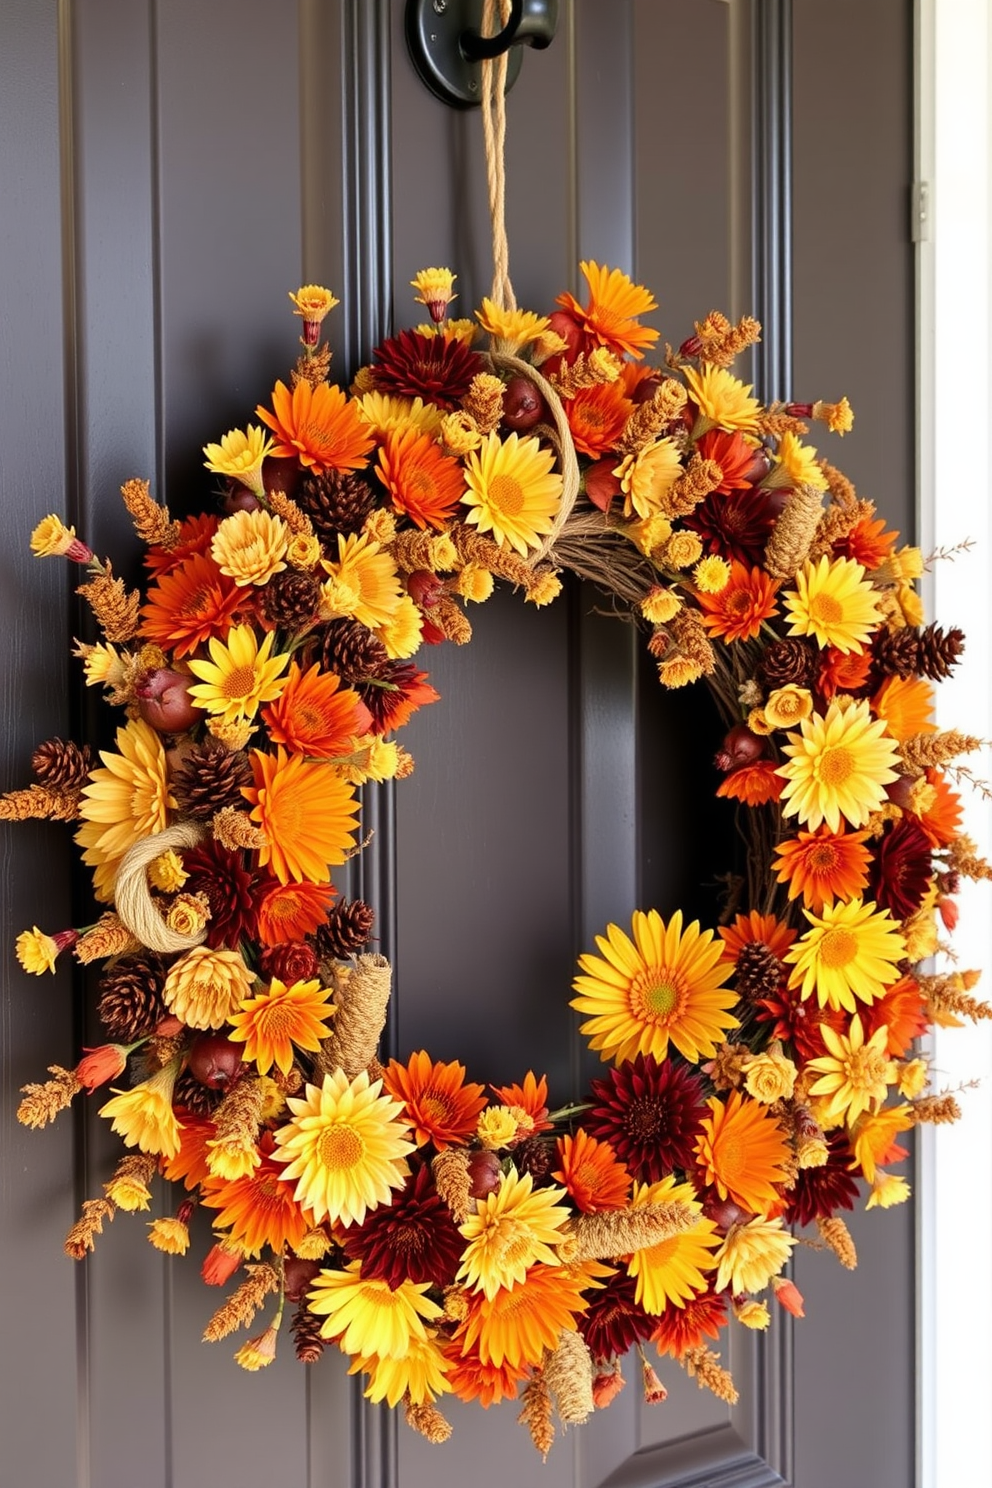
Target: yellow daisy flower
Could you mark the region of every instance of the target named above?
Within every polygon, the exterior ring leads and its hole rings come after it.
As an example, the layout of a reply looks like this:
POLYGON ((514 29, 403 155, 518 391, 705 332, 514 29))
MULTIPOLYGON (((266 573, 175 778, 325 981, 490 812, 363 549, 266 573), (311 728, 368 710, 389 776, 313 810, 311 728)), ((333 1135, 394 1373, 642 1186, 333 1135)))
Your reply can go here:
POLYGON ((55 972, 59 948, 57 940, 35 926, 29 931, 25 931, 18 935, 15 944, 15 952, 20 965, 27 973, 38 976, 55 972))
POLYGON ((346 536, 338 535, 339 555, 337 561, 325 560, 323 566, 329 577, 325 590, 325 596, 333 611, 339 617, 353 618, 372 629, 377 629, 387 624, 398 611, 404 593, 395 564, 388 553, 381 551, 377 543, 359 535, 346 536))
POLYGON ((499 350, 514 354, 522 347, 538 340, 551 327, 549 318, 541 317, 530 311, 504 309, 495 305, 491 299, 484 297, 481 309, 476 312, 476 317, 483 330, 493 337, 499 350))
POLYGON ((888 1027, 882 1024, 866 1042, 860 1016, 856 1014, 852 1017, 848 1035, 839 1033, 825 1023, 821 1024, 821 1035, 828 1054, 809 1061, 806 1068, 819 1077, 810 1088, 810 1095, 824 1098, 827 1119, 845 1120, 851 1127, 865 1111, 875 1111, 886 1098, 888 1086, 897 1080, 897 1066, 887 1055, 888 1027))
POLYGON ((511 547, 524 557, 551 531, 560 505, 563 486, 562 477, 552 470, 555 458, 553 451, 543 448, 535 437, 522 438, 514 432, 503 442, 497 433, 489 433, 476 451, 468 453, 465 469, 467 488, 463 501, 470 509, 465 519, 482 533, 491 531, 494 540, 502 547, 511 547))
POLYGON ((692 1183, 678 1183, 673 1174, 656 1183, 635 1185, 630 1207, 636 1209, 659 1203, 679 1202, 687 1204, 696 1218, 692 1227, 635 1252, 626 1264, 629 1274, 636 1279, 635 1299, 650 1315, 659 1316, 670 1303, 678 1308, 707 1289, 706 1273, 714 1268, 713 1250, 721 1243, 715 1224, 704 1216, 692 1183))
POLYGON ((431 1334, 424 1339, 411 1337, 408 1351, 401 1359, 360 1355, 352 1361, 348 1374, 363 1372, 369 1377, 364 1397, 376 1403, 384 1401, 392 1408, 407 1396, 414 1405, 433 1402, 441 1393, 451 1391, 446 1376, 451 1366, 431 1334))
POLYGON ((138 841, 166 829, 168 810, 176 804, 168 791, 165 750, 160 735, 141 719, 133 719, 116 731, 117 754, 101 751, 102 766, 92 770, 80 801, 80 815, 84 821, 75 836, 85 862, 93 869, 94 892, 101 901, 112 902, 116 872, 127 851, 138 841))
POLYGON ((191 659, 188 664, 191 671, 202 680, 188 689, 198 706, 213 715, 219 715, 224 722, 233 723, 254 718, 259 706, 278 697, 287 683, 283 674, 291 659, 289 653, 271 654, 276 632, 268 632, 259 646, 255 630, 250 625, 238 625, 231 628, 226 641, 214 636, 209 640, 210 662, 191 659))
POLYGON ((388 656, 393 659, 406 659, 413 656, 421 646, 423 621, 421 612, 410 595, 402 596, 394 614, 376 633, 386 650, 388 656))
POLYGON ((883 1172, 880 1170, 873 1185, 872 1192, 866 1202, 866 1211, 875 1207, 888 1208, 908 1200, 911 1195, 911 1188, 907 1180, 901 1176, 883 1172))
POLYGON ((883 619, 875 600, 876 591, 865 577, 865 569, 854 560, 824 556, 816 563, 807 561, 796 577, 796 589, 783 592, 782 598, 790 623, 789 636, 813 636, 821 647, 831 646, 844 653, 861 654, 865 643, 883 619))
POLYGON ((440 429, 443 415, 440 409, 434 404, 425 404, 420 397, 410 398, 373 391, 366 392, 357 402, 358 409, 371 428, 377 442, 381 443, 388 432, 411 427, 436 437, 440 429))
POLYGON ((884 721, 873 719, 866 699, 843 705, 832 701, 825 715, 815 713, 801 722, 801 733, 790 733, 783 753, 790 758, 776 772, 787 781, 782 797, 782 810, 785 817, 796 816, 800 824, 814 831, 825 821, 832 832, 840 831, 841 816, 853 827, 861 827, 886 799, 885 786, 897 778, 898 749, 896 743, 886 734, 884 721))
POLYGON ((628 455, 612 472, 619 479, 624 498, 624 516, 629 518, 635 515, 643 520, 665 514, 663 508, 664 499, 683 471, 679 446, 670 438, 661 438, 632 455, 628 455))
POLYGON ((445 319, 448 306, 457 295, 453 290, 453 283, 457 275, 445 267, 430 267, 419 270, 410 284, 416 291, 414 298, 416 303, 422 304, 428 308, 433 323, 438 324, 445 319))
POLYGON ((265 493, 262 471, 263 463, 273 449, 275 441, 259 426, 248 425, 246 430, 234 429, 225 434, 218 443, 211 443, 203 447, 206 467, 209 471, 235 479, 252 491, 258 497, 264 497, 265 493))
POLYGON ((852 1013, 857 1009, 856 997, 868 1004, 883 996, 886 988, 900 979, 898 964, 906 955, 905 943, 886 909, 879 911, 874 902, 856 898, 849 901, 840 900, 824 905, 820 916, 805 908, 804 913, 812 928, 785 952, 784 960, 795 967, 790 976, 790 987, 800 987, 802 1000, 807 1000, 815 990, 819 1007, 843 1008, 852 1013))
POLYGON ((728 1029, 738 1026, 738 1021, 729 1010, 737 1001, 735 991, 722 986, 732 972, 732 963, 723 959, 723 943, 695 921, 683 931, 682 912, 677 910, 667 925, 655 910, 633 913, 633 942, 614 924, 608 925, 606 937, 595 937, 601 957, 585 954, 578 959, 583 974, 572 983, 579 995, 570 1003, 581 1012, 593 1014, 580 1028, 604 1060, 614 1058, 618 1064, 643 1052, 661 1060, 666 1057, 670 1040, 690 1063, 712 1057, 728 1029))
POLYGON ((787 431, 781 437, 778 448, 774 455, 772 469, 761 483, 763 488, 793 488, 804 485, 819 491, 825 491, 828 487, 828 482, 818 463, 816 449, 803 444, 796 434, 787 431))
POLYGON ((697 370, 687 365, 682 370, 691 397, 699 410, 693 433, 694 438, 713 426, 729 432, 737 431, 755 432, 762 404, 751 396, 752 386, 744 384, 725 369, 704 363, 697 370))
POLYGON ((874 1114, 866 1114, 859 1118, 851 1134, 851 1141, 856 1163, 869 1183, 875 1183, 879 1163, 890 1149, 899 1134, 911 1129, 915 1125, 914 1109, 907 1104, 884 1108, 874 1114))
POLYGON ((564 1189, 551 1185, 534 1191, 532 1174, 520 1177, 512 1165, 501 1177, 498 1189, 478 1201, 477 1210, 459 1228, 461 1235, 468 1241, 456 1279, 469 1290, 482 1292, 490 1301, 500 1288, 509 1289, 524 1280, 529 1267, 537 1262, 558 1265, 557 1253, 552 1247, 562 1239, 560 1232, 570 1215, 569 1206, 556 1201, 567 1197, 564 1189))
POLYGON ((121 1136, 127 1147, 138 1147, 141 1152, 172 1158, 180 1151, 180 1128, 172 1106, 172 1097, 179 1061, 173 1061, 148 1079, 126 1091, 118 1092, 100 1109, 99 1114, 111 1119, 113 1131, 121 1136))
POLYGON ((276 573, 286 569, 285 560, 291 534, 283 519, 262 509, 252 510, 238 510, 220 522, 211 544, 211 555, 221 571, 233 579, 237 587, 262 586, 276 573))
POLYGON ((431 1284, 406 1281, 393 1290, 384 1279, 362 1278, 359 1261, 352 1261, 342 1270, 322 1269, 315 1278, 308 1299, 309 1311, 326 1319, 320 1330, 322 1338, 337 1340, 344 1353, 361 1357, 374 1355, 381 1359, 404 1359, 414 1344, 428 1341, 424 1321, 433 1322, 442 1316, 442 1308, 425 1295, 431 1284))
POLYGON ((716 1255, 717 1266, 716 1291, 729 1287, 734 1294, 762 1291, 786 1263, 797 1239, 783 1230, 781 1219, 768 1220, 758 1217, 745 1224, 732 1226, 716 1255))

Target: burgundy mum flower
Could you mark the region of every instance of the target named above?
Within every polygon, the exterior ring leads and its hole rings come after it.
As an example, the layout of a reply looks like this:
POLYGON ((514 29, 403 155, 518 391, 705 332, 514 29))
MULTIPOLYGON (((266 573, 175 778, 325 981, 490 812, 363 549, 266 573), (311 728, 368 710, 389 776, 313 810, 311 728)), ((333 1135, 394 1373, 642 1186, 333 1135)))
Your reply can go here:
POLYGON ((373 351, 373 372, 376 389, 384 393, 410 397, 420 397, 448 410, 457 408, 475 375, 484 370, 480 356, 468 348, 462 340, 402 329, 397 335, 386 340, 373 351))
POLYGON ((921 904, 929 887, 932 872, 931 843, 919 823, 909 818, 904 818, 887 827, 876 849, 869 877, 871 893, 880 908, 887 908, 896 919, 903 920, 914 914, 921 904))
POLYGON ((438 700, 439 695, 427 680, 427 673, 419 670, 411 663, 394 661, 381 668, 375 680, 356 684, 356 690, 371 715, 371 731, 379 735, 402 727, 420 706, 438 700))
POLYGON ((616 1355, 623 1355, 635 1342, 649 1338, 657 1320, 648 1314, 635 1300, 636 1282, 623 1268, 600 1290, 590 1292, 589 1308, 578 1320, 579 1329, 594 1359, 607 1360, 616 1355))
POLYGON ((775 514, 766 494, 750 487, 725 494, 713 491, 683 519, 684 525, 699 536, 707 552, 740 562, 747 567, 760 566, 768 539, 773 529, 775 514))
POLYGON ((214 840, 207 840, 202 846, 183 852, 183 864, 188 876, 183 888, 187 893, 204 893, 210 906, 206 943, 211 948, 235 949, 242 937, 251 933, 254 916, 254 902, 260 879, 256 874, 244 867, 240 853, 230 851, 214 840))
POLYGON ((844 1132, 835 1131, 827 1137, 828 1161, 820 1167, 800 1169, 794 1186, 787 1193, 786 1221, 791 1224, 807 1225, 819 1218, 827 1218, 841 1208, 851 1210, 858 1195, 858 1185, 848 1168, 855 1158, 849 1142, 844 1132))
POLYGON ((383 1205, 370 1212, 362 1225, 348 1230, 343 1249, 350 1260, 360 1260, 362 1276, 385 1281, 394 1291, 406 1280, 449 1287, 454 1281, 464 1244, 447 1207, 436 1193, 428 1166, 419 1166, 390 1205, 383 1205))
POLYGON ((606 1078, 593 1080, 590 1087, 594 1106, 583 1123, 590 1135, 610 1143, 616 1154, 640 1180, 656 1182, 676 1169, 692 1170, 694 1144, 707 1111, 700 1080, 689 1073, 685 1066, 669 1058, 659 1063, 651 1055, 642 1055, 611 1070, 606 1078))

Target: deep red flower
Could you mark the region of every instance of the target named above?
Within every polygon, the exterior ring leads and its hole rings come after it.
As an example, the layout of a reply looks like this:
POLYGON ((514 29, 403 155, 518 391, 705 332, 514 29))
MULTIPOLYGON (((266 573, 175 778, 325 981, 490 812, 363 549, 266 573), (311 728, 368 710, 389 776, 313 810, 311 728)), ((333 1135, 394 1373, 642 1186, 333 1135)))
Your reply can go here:
POLYGON ((578 1320, 579 1330, 595 1360, 608 1360, 616 1355, 624 1355, 637 1341, 648 1339, 656 1324, 656 1319, 647 1313, 635 1300, 636 1282, 623 1268, 599 1290, 591 1291, 588 1309, 578 1320))
POLYGON ((787 1191, 785 1217, 788 1224, 808 1225, 818 1218, 827 1218, 840 1209, 852 1210, 860 1190, 848 1167, 854 1160, 854 1154, 844 1131, 834 1131, 827 1136, 828 1160, 823 1166, 800 1169, 793 1187, 787 1191))
POLYGON ((183 864, 188 876, 183 888, 185 892, 205 894, 210 908, 210 918, 207 923, 206 944, 211 948, 236 949, 241 938, 251 933, 254 920, 254 903, 260 881, 258 875, 244 866, 240 853, 230 851, 211 838, 196 848, 184 851, 183 864))
POLYGON ((419 671, 412 663, 392 661, 382 668, 375 679, 364 683, 356 683, 355 687, 371 716, 370 732, 382 734, 402 727, 419 707, 438 700, 440 696, 427 680, 428 673, 419 671))
POLYGON ((820 1030, 821 1024, 826 1023, 839 1032, 848 1032, 848 1017, 843 1011, 817 1007, 815 999, 803 1001, 800 995, 801 989, 783 986, 777 995, 761 998, 755 1003, 754 1014, 757 1022, 773 1022, 771 1037, 790 1044, 803 1062, 827 1054, 820 1030))
POLYGON ((712 492, 683 519, 684 526, 698 534, 707 552, 738 562, 749 568, 761 565, 768 540, 774 527, 775 513, 766 493, 748 486, 728 493, 712 492))
POLYGON ((314 949, 304 941, 289 941, 266 947, 261 951, 259 958, 259 969, 264 976, 278 979, 288 986, 297 981, 305 981, 320 976, 320 964, 314 949))
POLYGON ((371 1211, 361 1226, 349 1228, 343 1246, 349 1260, 360 1260, 363 1277, 383 1280, 394 1290, 407 1280, 417 1283, 427 1282, 443 1287, 453 1284, 464 1244, 448 1209, 435 1190, 429 1167, 423 1165, 418 1167, 389 1205, 383 1205, 371 1211))
POLYGON ((895 919, 903 920, 914 914, 920 906, 929 887, 932 873, 931 842, 917 821, 905 817, 887 827, 874 851, 874 859, 869 871, 870 893, 880 908, 888 909, 895 919))
POLYGON ((376 389, 384 393, 408 397, 420 397, 448 410, 456 409, 468 390, 473 377, 484 370, 482 359, 459 338, 446 338, 440 335, 427 335, 413 330, 401 330, 396 336, 386 339, 373 351, 373 373, 376 389))
POLYGON ((617 460, 614 456, 594 462, 585 469, 584 484, 585 493, 590 503, 603 511, 608 511, 612 500, 621 490, 620 479, 613 473, 617 467, 617 460))
POLYGON ((634 1060, 611 1069, 605 1078, 593 1080, 590 1086, 594 1107, 583 1120, 588 1134, 609 1143, 620 1160, 641 1180, 655 1183, 676 1169, 692 1170, 694 1145, 707 1109, 700 1080, 681 1063, 669 1058, 658 1063, 651 1055, 639 1054, 634 1060))

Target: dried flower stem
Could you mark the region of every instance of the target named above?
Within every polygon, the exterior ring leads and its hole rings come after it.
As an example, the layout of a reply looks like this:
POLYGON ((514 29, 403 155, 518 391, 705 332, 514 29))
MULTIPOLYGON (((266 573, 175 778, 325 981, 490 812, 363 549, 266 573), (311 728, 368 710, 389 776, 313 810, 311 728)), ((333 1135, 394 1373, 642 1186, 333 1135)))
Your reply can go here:
POLYGON ((203 1333, 203 1340, 207 1342, 220 1341, 235 1331, 249 1326, 263 1305, 266 1297, 280 1288, 279 1270, 267 1263, 247 1266, 247 1278, 214 1314, 203 1333))

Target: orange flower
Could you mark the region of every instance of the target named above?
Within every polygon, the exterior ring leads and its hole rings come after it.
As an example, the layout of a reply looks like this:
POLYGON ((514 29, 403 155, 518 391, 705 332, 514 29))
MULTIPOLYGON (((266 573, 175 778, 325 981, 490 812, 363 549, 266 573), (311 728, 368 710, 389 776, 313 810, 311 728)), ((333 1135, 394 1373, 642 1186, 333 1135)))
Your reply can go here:
POLYGON ((575 447, 582 453, 595 458, 615 449, 628 418, 635 410, 635 405, 625 394, 622 383, 618 381, 582 389, 564 404, 575 447))
POLYGON ((126 1069, 128 1050, 126 1046, 118 1044, 108 1044, 84 1051, 84 1056, 77 1064, 75 1071, 76 1077, 88 1092, 93 1093, 99 1086, 120 1075, 126 1069))
POLYGON ((274 753, 251 752, 255 786, 242 788, 253 809, 251 813, 267 840, 258 850, 260 866, 268 867, 282 885, 293 881, 328 882, 331 865, 343 863, 352 845, 358 807, 351 786, 339 779, 328 765, 308 761, 299 755, 288 756, 280 746, 274 753))
POLYGON ((903 678, 893 675, 886 680, 872 699, 872 709, 877 716, 885 720, 888 733, 900 743, 918 733, 933 733, 937 729, 933 717, 934 698, 932 685, 923 678, 903 678))
POLYGON ((750 806, 758 806, 779 800, 785 783, 777 773, 774 761, 760 760, 736 769, 725 777, 715 792, 718 797, 739 800, 750 806))
POLYGON ((720 927, 718 933, 724 941, 726 954, 736 962, 745 945, 756 943, 764 943, 778 959, 782 959, 785 953, 796 939, 796 931, 784 924, 773 915, 752 911, 747 915, 738 915, 732 926, 720 927))
POLYGON ((460 1399, 468 1403, 477 1400, 486 1409, 504 1399, 512 1399, 516 1396, 518 1384, 528 1376, 527 1368, 514 1367, 506 1362, 498 1365, 489 1362, 483 1363, 474 1348, 461 1352, 457 1336, 442 1347, 449 1366, 445 1378, 453 1393, 460 1399))
POLYGON ((460 462, 442 453, 432 436, 414 427, 390 429, 379 452, 378 473, 390 496, 394 509, 408 516, 418 528, 425 529, 428 525, 441 531, 466 490, 465 472, 460 462))
POLYGON ((198 1189, 210 1176, 207 1160, 207 1143, 216 1136, 213 1120, 183 1110, 178 1111, 180 1147, 176 1155, 164 1159, 161 1164, 163 1176, 170 1182, 183 1181, 188 1190, 198 1189))
POLYGON ((945 776, 937 769, 927 769, 925 780, 936 792, 935 800, 926 809, 918 813, 918 818, 925 833, 935 846, 945 846, 951 843, 960 832, 962 815, 961 797, 951 789, 945 776))
POLYGON ((431 1142, 439 1152, 453 1145, 463 1145, 474 1132, 478 1116, 486 1103, 483 1086, 473 1083, 465 1084, 465 1067, 459 1063, 433 1063, 425 1050, 411 1055, 405 1066, 393 1059, 383 1077, 384 1088, 394 1099, 405 1103, 406 1117, 413 1127, 415 1140, 418 1146, 431 1142))
POLYGON ((635 284, 620 269, 608 269, 589 260, 579 264, 589 289, 589 303, 584 308, 568 293, 559 294, 557 302, 570 312, 592 343, 604 346, 621 356, 628 355, 638 359, 658 340, 659 331, 640 326, 637 317, 658 307, 653 295, 643 287, 635 284))
POLYGON ((295 1047, 310 1052, 319 1050, 322 1040, 330 1035, 329 1020, 334 1010, 330 1003, 331 989, 322 987, 319 980, 297 981, 288 986, 274 976, 267 989, 253 997, 242 1000, 239 1011, 230 1016, 231 1040, 245 1043, 245 1058, 254 1063, 261 1074, 267 1074, 274 1064, 285 1074, 292 1068, 295 1047))
POLYGON ((574 1137, 567 1135, 558 1138, 556 1146, 560 1168, 551 1175, 563 1184, 578 1209, 585 1214, 624 1208, 628 1202, 632 1177, 623 1164, 617 1159, 611 1146, 588 1135, 584 1129, 578 1128, 574 1137))
POLYGON ((355 691, 342 686, 339 676, 323 671, 315 663, 305 674, 293 660, 282 694, 262 710, 272 743, 286 746, 290 751, 320 759, 329 759, 349 752, 352 738, 366 731, 370 716, 355 691))
POLYGON ((786 1180, 787 1142, 779 1124, 760 1103, 732 1091, 725 1102, 715 1096, 708 1100, 711 1116, 702 1121, 703 1130, 696 1143, 696 1150, 706 1183, 715 1184, 721 1199, 729 1198, 754 1215, 767 1213, 781 1198, 774 1185, 786 1180))
POLYGON ((481 1290, 467 1295, 468 1316, 454 1337, 463 1337, 467 1351, 475 1350, 481 1362, 501 1365, 505 1362, 514 1368, 541 1363, 545 1349, 555 1350, 561 1331, 576 1329, 575 1315, 585 1310, 588 1305, 581 1292, 589 1285, 588 1276, 560 1267, 537 1264, 529 1269, 524 1280, 509 1290, 502 1288, 489 1300, 481 1290))
POLYGON ((788 896, 791 901, 802 894, 805 905, 818 913, 825 903, 832 903, 835 898, 846 899, 861 897, 867 885, 871 854, 864 844, 869 834, 865 831, 832 833, 825 826, 816 832, 800 831, 796 838, 783 841, 777 848, 778 859, 771 866, 778 871, 777 883, 789 885, 788 896))
POLYGON ((820 652, 818 672, 818 688, 822 696, 828 700, 833 698, 837 692, 857 693, 865 684, 870 674, 872 659, 871 651, 845 653, 832 646, 828 646, 820 652))
POLYGON ((256 907, 256 931, 263 946, 272 946, 291 941, 297 941, 314 932, 324 921, 336 893, 335 888, 330 883, 319 885, 303 881, 298 883, 273 885, 264 892, 256 907))
POLYGON ((142 635, 171 649, 176 658, 184 657, 214 637, 226 636, 233 623, 233 615, 244 597, 231 579, 222 573, 209 554, 195 553, 185 561, 162 573, 147 591, 147 602, 142 608, 142 635))
POLYGON ((887 1030, 886 1054, 892 1058, 901 1058, 908 1052, 913 1041, 926 1031, 929 1023, 926 1000, 913 976, 906 976, 887 988, 882 996, 861 1010, 866 1042, 883 1025, 887 1030))
POLYGON ((257 1256, 267 1244, 278 1256, 286 1246, 294 1250, 311 1227, 301 1207, 293 1198, 293 1188, 282 1177, 283 1167, 266 1154, 250 1175, 232 1181, 210 1178, 203 1185, 200 1198, 205 1207, 219 1210, 215 1225, 218 1230, 228 1232, 227 1238, 252 1256, 257 1256))
POLYGON ((277 442, 271 452, 277 458, 298 458, 301 464, 318 476, 329 470, 352 471, 366 467, 368 453, 374 442, 369 426, 361 414, 355 401, 349 400, 339 387, 322 382, 314 388, 302 378, 291 392, 280 380, 276 383, 272 396, 274 413, 258 405, 255 413, 274 432, 277 442))
POLYGON ((726 1304, 724 1295, 708 1292, 690 1299, 680 1308, 670 1303, 660 1316, 651 1340, 662 1353, 678 1358, 689 1348, 700 1347, 706 1337, 717 1340, 721 1329, 727 1323, 726 1304))
POLYGON ((528 1071, 522 1084, 516 1083, 502 1087, 493 1086, 492 1089, 500 1102, 518 1112, 523 1111, 533 1122, 532 1133, 551 1129, 553 1123, 547 1120, 548 1112, 548 1088, 546 1075, 537 1079, 532 1071, 528 1071))
POLYGON ((155 574, 172 569, 195 553, 204 553, 208 551, 221 519, 214 514, 201 514, 187 518, 180 523, 178 540, 169 548, 153 545, 148 547, 144 556, 144 563, 151 573, 155 574))
POLYGON ((836 554, 857 561, 869 572, 879 568, 890 555, 899 536, 898 532, 885 530, 885 521, 865 516, 858 520, 846 535, 835 544, 834 550, 836 554))
POLYGON ((775 596, 778 585, 771 577, 756 567, 749 570, 737 560, 731 564, 730 577, 725 587, 717 594, 700 593, 697 597, 705 625, 711 634, 729 641, 750 639, 758 635, 762 624, 776 612, 775 596))

